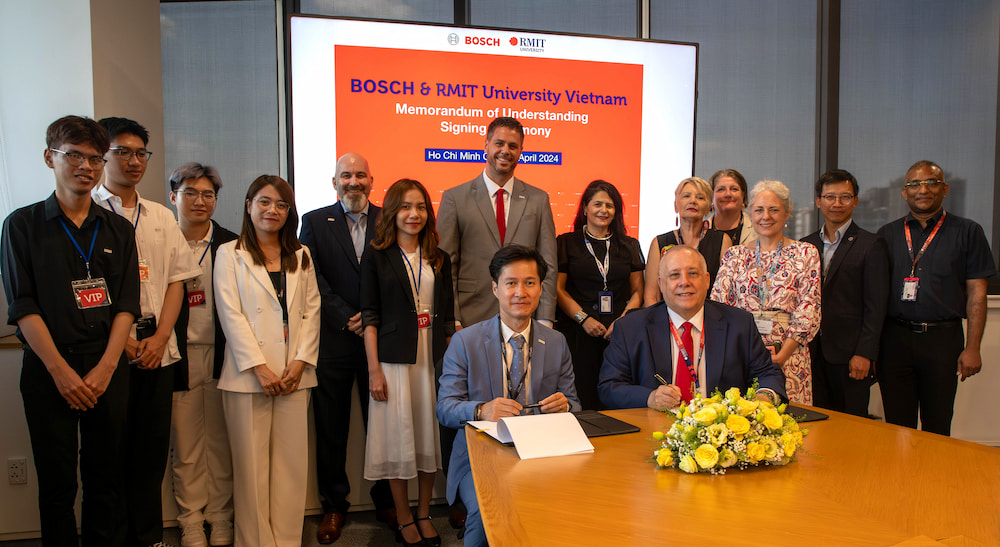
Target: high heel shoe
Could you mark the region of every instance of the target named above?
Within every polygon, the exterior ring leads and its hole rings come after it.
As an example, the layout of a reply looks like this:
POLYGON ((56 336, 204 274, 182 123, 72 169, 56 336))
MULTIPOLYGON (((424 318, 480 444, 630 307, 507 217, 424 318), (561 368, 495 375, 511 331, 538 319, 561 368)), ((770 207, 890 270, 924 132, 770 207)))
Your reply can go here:
POLYGON ((419 529, 416 525, 416 521, 414 520, 409 523, 401 525, 398 525, 397 530, 396 537, 396 541, 403 544, 406 547, 422 547, 426 545, 423 539, 413 543, 407 541, 402 534, 403 529, 410 526, 414 526, 417 530, 419 536, 419 529))
MULTIPOLYGON (((421 533, 425 545, 429 547, 440 547, 442 543, 441 542, 441 538, 439 534, 434 535, 429 537, 425 536, 421 533)), ((425 520, 429 522, 433 528, 432 518, 429 516, 424 517, 416 518, 414 522, 419 521, 425 520)), ((419 533, 419 526, 418 531, 419 533)))

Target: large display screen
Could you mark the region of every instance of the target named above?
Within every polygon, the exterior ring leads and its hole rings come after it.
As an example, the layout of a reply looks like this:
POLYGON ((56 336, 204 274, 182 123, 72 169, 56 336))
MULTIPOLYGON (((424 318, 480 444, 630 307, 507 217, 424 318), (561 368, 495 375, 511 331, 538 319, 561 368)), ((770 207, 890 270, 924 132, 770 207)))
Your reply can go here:
POLYGON ((653 236, 675 226, 674 190, 678 182, 693 173, 697 53, 696 45, 482 29, 295 16, 290 21, 291 65, 292 166, 299 213, 303 213, 337 201, 332 182, 338 156, 355 151, 368 159, 375 182, 371 200, 379 205, 387 187, 400 178, 417 179, 427 186, 437 207, 442 191, 481 176, 485 165, 484 147, 487 125, 497 116, 512 116, 524 124, 525 138, 516 177, 549 193, 558 235, 570 230, 583 191, 590 181, 603 178, 621 190, 625 204, 624 219, 630 235, 639 238, 644 250, 653 236))

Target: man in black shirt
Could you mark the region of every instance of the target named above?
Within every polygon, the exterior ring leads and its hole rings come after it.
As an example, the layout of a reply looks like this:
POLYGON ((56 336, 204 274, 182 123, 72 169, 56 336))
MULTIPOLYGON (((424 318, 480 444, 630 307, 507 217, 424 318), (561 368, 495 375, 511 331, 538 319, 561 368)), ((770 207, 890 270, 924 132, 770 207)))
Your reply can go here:
POLYGON ((0 247, 0 264, 8 306, 8 323, 18 327, 17 335, 25 346, 20 386, 38 478, 40 518, 44 545, 74 545, 78 544, 74 506, 77 490, 77 452, 84 489, 82 524, 83 546, 115 546, 124 544, 125 531, 123 485, 120 476, 128 387, 128 366, 123 357, 124 344, 134 318, 139 312, 138 264, 132 228, 125 220, 94 205, 89 193, 102 174, 110 138, 94 120, 69 115, 48 126, 44 162, 55 172, 56 190, 48 199, 16 210, 5 219, 0 247))
POLYGON ((986 320, 987 279, 997 272, 984 231, 978 223, 946 212, 942 206, 949 189, 941 168, 931 161, 918 161, 907 172, 901 194, 911 208, 908 215, 882 227, 877 235, 886 241, 890 259, 890 287, 887 317, 882 334, 877 371, 887 422, 916 428, 918 415, 923 430, 949 436, 958 377, 964 380, 980 371, 982 364, 980 348, 986 320), (962 318, 968 318, 968 332, 963 341, 962 318))

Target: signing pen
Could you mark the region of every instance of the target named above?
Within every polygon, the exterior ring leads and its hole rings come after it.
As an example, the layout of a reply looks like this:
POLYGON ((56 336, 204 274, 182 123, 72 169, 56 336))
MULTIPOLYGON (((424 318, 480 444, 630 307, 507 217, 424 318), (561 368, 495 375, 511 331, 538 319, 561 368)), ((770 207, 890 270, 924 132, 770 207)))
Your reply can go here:
POLYGON ((661 375, 657 373, 658 374, 654 374, 654 377, 663 385, 669 385, 669 384, 661 375))

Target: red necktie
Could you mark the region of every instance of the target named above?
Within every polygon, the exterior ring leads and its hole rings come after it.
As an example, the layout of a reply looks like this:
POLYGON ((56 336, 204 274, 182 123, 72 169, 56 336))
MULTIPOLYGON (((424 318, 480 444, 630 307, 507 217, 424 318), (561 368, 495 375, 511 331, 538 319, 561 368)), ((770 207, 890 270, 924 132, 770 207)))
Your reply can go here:
MULTIPOLYGON (((685 361, 682 352, 678 351, 677 370, 675 384, 680 388, 682 401, 689 402, 692 400, 694 391, 693 386, 693 379, 685 361)), ((695 367, 698 364, 693 361, 694 357, 693 351, 692 326, 690 322, 684 322, 681 327, 681 338, 684 348, 695 367)))
POLYGON ((499 189, 496 195, 496 215, 501 247, 503 246, 505 235, 506 226, 505 225, 505 209, 503 195, 504 197, 504 189, 499 189))

